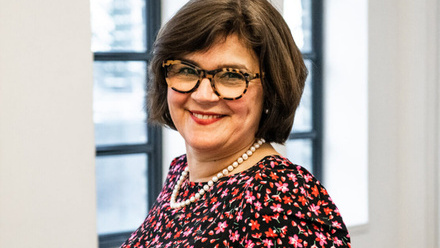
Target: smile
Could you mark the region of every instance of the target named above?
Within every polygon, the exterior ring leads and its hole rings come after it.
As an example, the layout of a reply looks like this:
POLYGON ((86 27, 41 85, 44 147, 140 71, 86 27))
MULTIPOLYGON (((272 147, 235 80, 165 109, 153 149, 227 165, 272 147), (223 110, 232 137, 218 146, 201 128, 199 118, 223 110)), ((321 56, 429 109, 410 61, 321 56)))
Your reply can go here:
POLYGON ((216 119, 221 117, 221 115, 210 115, 202 114, 192 113, 194 117, 195 116, 196 118, 203 119, 216 119))
POLYGON ((212 113, 201 113, 189 112, 191 113, 191 117, 197 124, 202 125, 208 125, 216 122, 222 119, 225 116, 221 115, 212 113))

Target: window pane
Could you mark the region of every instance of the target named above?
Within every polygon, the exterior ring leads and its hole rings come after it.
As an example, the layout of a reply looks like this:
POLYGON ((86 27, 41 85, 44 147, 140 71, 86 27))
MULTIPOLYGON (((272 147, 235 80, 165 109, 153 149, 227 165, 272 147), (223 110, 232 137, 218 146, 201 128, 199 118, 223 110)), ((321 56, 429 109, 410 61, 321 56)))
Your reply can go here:
POLYGON ((126 144, 144 143, 147 141, 146 122, 146 113, 144 108, 145 96, 146 70, 146 64, 143 62, 94 62, 94 103, 95 141, 97 145, 126 144))
POLYGON ((91 13, 92 35, 92 51, 97 52, 125 52, 129 51, 136 52, 142 52, 146 51, 146 34, 145 11, 145 1, 141 0, 91 0, 91 13))
POLYGON ((97 205, 97 224, 98 234, 108 234, 135 230, 141 223, 146 216, 147 212, 147 164, 147 157, 144 153, 134 155, 102 156, 96 158, 97 205))
POLYGON ((295 42, 299 49, 303 52, 310 52, 312 49, 312 37, 311 4, 311 0, 285 0, 283 8, 284 13, 284 17, 292 32, 295 42))
POLYGON ((300 165, 305 168, 311 172, 312 172, 312 141, 309 139, 296 139, 294 140, 288 140, 286 143, 287 157, 294 163, 300 165))
POLYGON ((306 59, 305 63, 309 71, 308 77, 306 81, 305 87, 300 104, 297 109, 296 112, 293 128, 292 132, 308 132, 312 131, 312 85, 313 69, 311 65, 311 61, 306 59))

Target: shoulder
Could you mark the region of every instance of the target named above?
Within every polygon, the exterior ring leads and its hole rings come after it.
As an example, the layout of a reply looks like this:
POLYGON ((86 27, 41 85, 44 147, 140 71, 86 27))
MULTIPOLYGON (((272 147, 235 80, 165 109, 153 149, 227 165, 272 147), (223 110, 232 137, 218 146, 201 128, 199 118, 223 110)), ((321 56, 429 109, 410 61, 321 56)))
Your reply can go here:
POLYGON ((168 174, 182 173, 180 172, 186 167, 187 163, 187 159, 186 154, 179 156, 173 159, 170 164, 168 172, 168 174))
MULTIPOLYGON (((321 185, 321 183, 306 169, 299 165, 293 164, 291 161, 284 157, 276 155, 268 156, 261 160, 257 165, 259 169, 256 172, 256 179, 260 181, 263 184, 272 187, 272 184, 278 184, 282 183, 284 185, 289 186, 289 189, 302 188, 311 188, 315 186, 321 188, 325 190, 321 185)), ((286 191, 287 189, 282 190, 286 191)))
POLYGON ((260 192, 265 198, 264 203, 269 205, 280 204, 291 210, 300 210, 305 218, 309 218, 321 222, 325 219, 331 220, 340 215, 339 211, 324 187, 309 171, 302 167, 294 164, 287 159, 281 156, 270 156, 260 161, 259 168, 255 176, 256 181, 254 185, 260 185, 260 187, 254 187, 252 191, 260 192), (301 211, 307 209, 309 211, 301 211))
POLYGON ((298 238, 304 241, 310 241, 314 240, 319 236, 337 244, 340 239, 344 243, 349 243, 349 238, 347 230, 338 209, 330 197, 327 191, 321 184, 312 174, 302 167, 292 163, 286 158, 279 156, 270 156, 263 159, 257 164, 258 168, 255 172, 252 185, 245 191, 244 201, 246 202, 247 214, 245 224, 251 227, 249 238, 274 238, 280 242, 286 243, 298 238))

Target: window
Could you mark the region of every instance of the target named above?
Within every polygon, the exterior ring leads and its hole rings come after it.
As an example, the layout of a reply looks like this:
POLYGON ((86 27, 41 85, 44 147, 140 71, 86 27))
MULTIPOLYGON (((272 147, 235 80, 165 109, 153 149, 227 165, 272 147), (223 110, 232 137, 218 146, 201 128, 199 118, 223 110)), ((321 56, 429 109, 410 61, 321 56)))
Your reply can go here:
POLYGON ((148 210, 160 191, 162 181, 161 170, 162 166, 161 137, 160 128, 148 125, 146 121, 147 117, 145 106, 145 98, 148 62, 150 58, 151 47, 155 36, 160 26, 160 1, 150 0, 91 0, 92 31, 92 50, 94 54, 94 102, 93 111, 95 127, 96 159, 97 207, 97 228, 99 236, 99 247, 119 247, 140 224, 147 214, 148 210))
POLYGON ((292 32, 296 43, 303 55, 309 73, 301 102, 297 110, 293 129, 286 144, 286 156, 293 162, 303 166, 309 170, 320 180, 322 180, 322 132, 323 128, 322 123, 322 25, 322 0, 289 0, 283 2, 283 11, 284 17, 292 32))

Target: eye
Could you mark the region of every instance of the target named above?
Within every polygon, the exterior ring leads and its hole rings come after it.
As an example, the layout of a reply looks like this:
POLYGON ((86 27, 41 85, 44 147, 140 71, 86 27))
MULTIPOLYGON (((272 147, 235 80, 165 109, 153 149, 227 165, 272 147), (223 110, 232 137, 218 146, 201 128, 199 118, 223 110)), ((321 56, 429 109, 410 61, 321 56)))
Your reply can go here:
POLYGON ((228 72, 230 71, 226 72, 220 73, 219 78, 222 80, 243 80, 244 78, 244 77, 241 73, 235 72, 228 72))
POLYGON ((189 67, 182 67, 184 68, 180 68, 178 73, 184 75, 197 75, 197 70, 196 72, 195 68, 189 67))
POLYGON ((217 75, 220 80, 226 83, 227 82, 231 83, 239 81, 243 81, 245 79, 243 75, 244 74, 238 73, 240 72, 228 71, 224 71, 226 72, 221 72, 217 75))
POLYGON ((196 69, 190 66, 185 65, 181 64, 177 64, 175 65, 171 65, 168 69, 168 76, 197 76, 198 74, 196 69))

